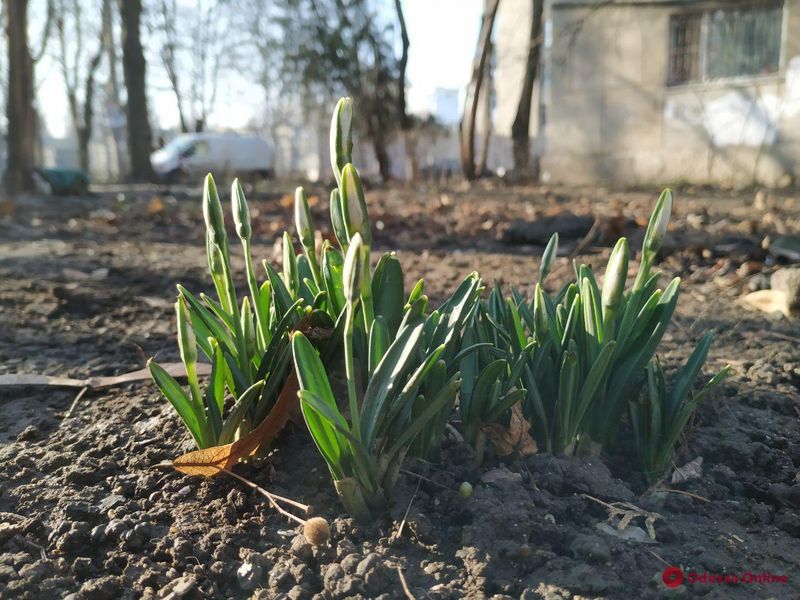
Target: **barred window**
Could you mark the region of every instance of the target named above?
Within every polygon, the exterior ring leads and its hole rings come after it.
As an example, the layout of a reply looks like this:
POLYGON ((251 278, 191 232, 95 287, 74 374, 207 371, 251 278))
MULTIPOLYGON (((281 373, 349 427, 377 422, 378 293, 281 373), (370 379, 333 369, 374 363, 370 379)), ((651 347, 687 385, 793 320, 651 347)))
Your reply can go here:
POLYGON ((706 81, 723 78, 764 75, 778 72, 780 63, 783 9, 782 2, 770 2, 749 6, 742 6, 673 15, 670 20, 670 38, 668 80, 669 85, 706 81))

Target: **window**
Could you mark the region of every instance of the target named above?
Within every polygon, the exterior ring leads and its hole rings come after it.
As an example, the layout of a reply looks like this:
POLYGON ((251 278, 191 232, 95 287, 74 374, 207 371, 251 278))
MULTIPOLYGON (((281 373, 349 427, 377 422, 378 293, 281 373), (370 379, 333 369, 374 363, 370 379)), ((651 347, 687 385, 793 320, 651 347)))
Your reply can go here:
POLYGON ((757 76, 778 72, 780 63, 782 24, 782 2, 770 2, 756 5, 711 10, 674 15, 670 18, 670 36, 668 84, 673 85, 741 76, 757 76))

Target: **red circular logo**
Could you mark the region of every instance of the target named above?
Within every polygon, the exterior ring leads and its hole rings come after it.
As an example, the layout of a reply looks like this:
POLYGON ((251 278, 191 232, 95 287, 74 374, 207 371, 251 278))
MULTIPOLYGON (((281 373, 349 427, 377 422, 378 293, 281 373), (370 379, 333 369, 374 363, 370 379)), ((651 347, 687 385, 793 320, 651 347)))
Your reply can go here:
POLYGON ((671 588, 676 588, 682 584, 684 579, 684 575, 681 569, 677 567, 671 566, 665 569, 662 574, 662 580, 666 587, 671 588))

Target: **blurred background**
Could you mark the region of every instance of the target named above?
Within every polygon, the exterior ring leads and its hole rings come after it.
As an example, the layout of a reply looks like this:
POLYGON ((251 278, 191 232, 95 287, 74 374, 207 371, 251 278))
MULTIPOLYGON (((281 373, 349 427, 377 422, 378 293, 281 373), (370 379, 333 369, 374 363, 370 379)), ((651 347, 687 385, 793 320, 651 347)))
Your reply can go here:
POLYGON ((634 185, 685 183, 732 187, 793 185, 800 155, 800 0, 349 0, 4 0, 0 92, 7 113, 0 123, 0 158, 8 194, 35 189, 79 193, 95 182, 197 182, 204 172, 233 173, 256 180, 276 177, 327 178, 329 169, 327 134, 331 109, 338 96, 351 95, 356 102, 356 162, 373 181, 497 177, 516 182, 634 185))

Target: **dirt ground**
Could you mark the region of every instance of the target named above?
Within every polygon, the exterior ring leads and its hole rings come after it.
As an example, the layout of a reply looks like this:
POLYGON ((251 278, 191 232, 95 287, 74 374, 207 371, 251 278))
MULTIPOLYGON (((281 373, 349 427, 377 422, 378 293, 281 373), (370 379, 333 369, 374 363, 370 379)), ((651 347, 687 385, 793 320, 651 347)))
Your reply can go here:
MULTIPOLYGON (((800 598, 800 404, 800 324, 743 309, 736 299, 765 285, 778 262, 765 249, 777 235, 800 230, 800 199, 791 194, 678 190, 673 224, 660 264, 666 275, 682 275, 685 284, 675 321, 660 352, 667 371, 678 366, 705 330, 718 331, 704 376, 730 362, 734 374, 699 410, 677 464, 702 456, 702 476, 670 487, 677 491, 652 493, 623 454, 607 456, 604 463, 541 454, 526 458, 491 459, 477 470, 464 447, 449 439, 437 463, 407 463, 392 512, 368 527, 352 522, 338 504, 323 463, 301 429, 285 431, 270 456, 237 470, 273 492, 307 502, 332 523, 331 545, 311 548, 294 525, 270 510, 265 500, 231 478, 199 479, 152 467, 191 448, 190 439, 174 412, 149 381, 89 392, 76 402, 75 388, 0 387, 0 597, 7 598, 392 598, 419 598, 565 599, 570 598, 800 598), (624 502, 656 514, 654 542, 645 532, 644 518, 636 517, 623 534, 607 525, 608 511, 599 501, 624 502), (685 572, 759 576, 762 583, 689 582, 670 590, 661 581, 666 564, 680 566, 685 572), (475 493, 467 500, 455 491, 463 480, 473 483, 475 493), (787 583, 764 583, 764 574, 789 576, 787 583)), ((0 374, 31 373, 77 377, 118 374, 142 367, 147 357, 178 360, 172 309, 176 281, 197 292, 208 288, 198 190, 118 189, 83 198, 27 198, 0 209, 0 374)), ((637 248, 658 189, 620 192, 598 189, 517 188, 483 184, 473 187, 373 190, 367 195, 378 248, 396 248, 410 282, 424 275, 429 295, 437 302, 474 268, 491 281, 527 288, 536 277, 542 245, 553 228, 562 232, 561 253, 553 280, 569 278, 572 252, 590 264, 602 265, 615 236, 626 233, 637 248)), ((250 195, 259 258, 274 257, 274 241, 291 220, 290 185, 274 184, 282 193, 250 195)), ((323 190, 313 210, 318 223, 327 222, 323 190)))

